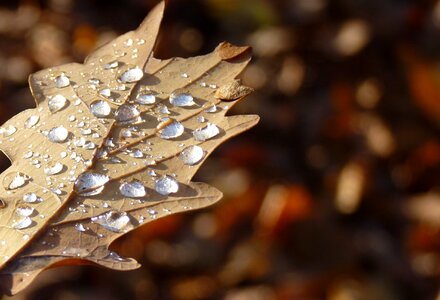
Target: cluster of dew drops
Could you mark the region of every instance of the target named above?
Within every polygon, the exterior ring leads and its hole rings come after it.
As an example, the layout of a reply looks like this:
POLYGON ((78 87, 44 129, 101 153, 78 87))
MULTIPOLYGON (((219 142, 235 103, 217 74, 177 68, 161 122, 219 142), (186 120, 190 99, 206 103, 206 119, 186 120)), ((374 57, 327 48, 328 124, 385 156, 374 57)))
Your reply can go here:
MULTIPOLYGON (((114 119, 118 124, 127 125, 135 125, 143 121, 139 107, 146 106, 155 108, 162 116, 158 118, 157 134, 161 139, 170 140, 180 137, 184 132, 185 128, 181 123, 168 117, 170 113, 168 106, 158 102, 155 92, 145 89, 140 89, 134 101, 129 103, 117 103, 117 109, 112 109, 108 102, 115 103, 112 98, 112 90, 106 87, 99 90, 100 80, 91 78, 88 82, 94 90, 98 90, 100 97, 89 105, 90 112, 102 123, 106 124, 109 119, 114 119)), ((61 125, 42 132, 51 143, 60 144, 67 143, 72 150, 74 146, 94 151, 98 146, 94 142, 87 140, 87 137, 98 139, 100 135, 93 132, 86 122, 78 120, 75 115, 71 115, 67 121, 76 123, 76 127, 81 129, 81 137, 71 142, 70 138, 71 134, 68 129, 61 125)), ((75 176, 76 164, 70 172, 69 181, 74 183, 74 189, 77 194, 83 196, 91 196, 100 194, 104 190, 105 184, 112 179, 107 175, 91 172, 85 172, 75 176)), ((38 215, 32 205, 44 201, 33 192, 23 195, 22 204, 17 205, 15 211, 16 216, 11 227, 20 230, 32 227, 34 223, 31 216, 38 215)), ((70 105, 78 106, 83 103, 79 98, 67 100, 61 91, 72 84, 68 75, 61 73, 51 77, 56 88, 60 90, 60 94, 48 97, 47 107, 52 114, 64 109, 70 105)), ((111 232, 123 232, 130 228, 131 216, 123 211, 110 210, 105 213, 91 218, 92 222, 100 225, 111 232)), ((47 154, 43 155, 32 150, 32 145, 28 145, 29 150, 23 156, 36 168, 44 167, 44 172, 48 177, 49 185, 51 176, 61 174, 67 170, 66 166, 47 154)), ((165 175, 158 177, 153 170, 149 170, 148 174, 155 178, 155 192, 165 196, 178 192, 179 184, 173 175, 165 175)), ((215 137, 221 132, 215 124, 207 122, 201 114, 196 120, 203 125, 192 132, 195 141, 202 142, 215 137)), ((147 195, 146 188, 140 181, 134 180, 130 182, 121 182, 119 189, 120 193, 127 198, 141 198, 147 195)), ((118 89, 125 90, 125 84, 138 83, 144 76, 143 70, 139 67, 131 67, 119 72, 118 79, 119 84, 118 89)), ((193 145, 185 148, 180 152, 179 158, 187 165, 195 165, 202 161, 206 153, 199 145, 193 145)), ((197 105, 190 93, 177 90, 169 95, 168 101, 171 106, 187 108, 197 105)), ((24 186, 32 178, 21 173, 17 173, 2 184, 8 190, 15 190, 24 186)), ((12 125, 0 128, 0 136, 4 137, 3 141, 14 142, 14 135, 19 129, 12 125)), ((96 157, 105 158, 110 151, 116 147, 111 138, 107 138, 97 153, 96 157)), ((69 157, 78 163, 82 161, 86 165, 91 166, 93 161, 83 161, 82 157, 74 152, 65 151, 60 153, 62 159, 69 157)), ((22 125, 27 129, 34 129, 40 126, 40 116, 32 115, 22 125)), ((124 65, 115 60, 101 65, 102 70, 113 72, 124 65)), ((146 41, 129 39, 124 43, 125 47, 130 47, 136 44, 141 45, 146 41)), ((136 127, 122 129, 122 136, 131 137, 136 127)), ((144 153, 139 150, 129 152, 131 156, 137 158, 144 158, 144 153)), ((58 187, 49 189, 54 193, 60 195, 65 185, 61 183, 58 187)), ((82 224, 77 222, 75 229, 80 232, 84 232, 89 229, 82 224)), ((206 113, 215 113, 218 109, 215 104, 205 108, 206 113)), ((152 209, 147 209, 148 215, 152 218, 157 218, 158 212, 152 209)), ((217 85, 201 82, 200 87, 216 89, 217 85)), ((6 203, 0 199, 0 208, 6 207, 6 203)), ((182 73, 181 78, 187 78, 191 77, 186 73, 182 73)), ((110 208, 109 204, 105 201, 102 208, 110 208)), ((4 246, 5 241, 0 241, 0 246, 4 246)), ((23 239, 29 239, 29 235, 24 235, 23 239)), ((144 217, 140 218, 139 223, 143 223, 144 217)), ((116 157, 112 157, 114 162, 118 162, 116 157)), ((117 54, 121 57, 127 53, 117 54)), ((50 192, 44 188, 43 193, 50 192)), ((134 48, 133 53, 138 52, 134 48)))

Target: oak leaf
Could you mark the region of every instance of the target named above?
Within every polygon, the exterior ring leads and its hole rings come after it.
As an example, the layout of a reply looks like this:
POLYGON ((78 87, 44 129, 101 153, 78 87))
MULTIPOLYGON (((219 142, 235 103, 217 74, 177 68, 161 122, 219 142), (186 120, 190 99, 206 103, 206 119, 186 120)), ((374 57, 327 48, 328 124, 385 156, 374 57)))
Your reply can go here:
POLYGON ((250 61, 250 48, 221 43, 212 53, 197 57, 160 60, 153 57, 153 49, 165 6, 163 2, 154 8, 137 30, 125 34, 95 51, 81 64, 74 63, 43 70, 30 76, 29 82, 37 107, 22 112, 5 123, 0 130, 0 149, 10 158, 12 165, 0 177, 0 285, 4 293, 15 294, 28 286, 39 273, 50 267, 73 264, 95 264, 117 270, 131 270, 140 266, 134 259, 122 257, 108 249, 115 239, 148 222, 171 214, 212 205, 221 198, 222 193, 207 184, 191 182, 191 178, 208 155, 222 142, 255 125, 258 121, 258 115, 225 116, 228 109, 249 93, 251 89, 241 86, 235 79, 250 61), (221 99, 224 93, 227 99, 221 99))

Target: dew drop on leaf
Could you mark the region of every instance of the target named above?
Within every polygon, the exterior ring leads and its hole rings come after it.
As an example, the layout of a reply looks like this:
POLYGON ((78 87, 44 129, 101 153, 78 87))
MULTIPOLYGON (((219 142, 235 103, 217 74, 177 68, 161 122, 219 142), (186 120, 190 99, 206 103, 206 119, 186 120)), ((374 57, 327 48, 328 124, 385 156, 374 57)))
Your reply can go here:
POLYGON ((131 83, 139 81, 144 75, 143 70, 139 68, 133 68, 124 72, 120 77, 120 81, 124 83, 131 83))
POLYGON ((93 115, 99 118, 101 118, 108 117, 111 113, 111 108, 109 104, 105 101, 101 100, 97 100, 92 103, 90 107, 91 107, 91 111, 93 115))
POLYGON ((84 173, 79 176, 75 182, 75 191, 81 195, 85 196, 89 196, 96 195, 102 192, 104 185, 108 182, 110 178, 105 175, 97 173, 84 173))
POLYGON ((55 84, 57 88, 62 88, 66 87, 70 85, 70 81, 68 77, 64 74, 61 74, 55 78, 55 84))
POLYGON ((195 103, 193 97, 190 93, 184 93, 174 92, 170 95, 169 100, 169 101, 172 105, 182 107, 191 106, 195 105, 195 103))
POLYGON ((179 156, 180 159, 187 165, 192 165, 196 164, 202 160, 205 154, 204 150, 199 146, 195 145, 187 147, 183 150, 179 156))
POLYGON ((28 193, 23 196, 23 201, 27 203, 34 203, 38 201, 38 198, 36 194, 34 193, 28 193))
POLYGON ((5 176, 3 180, 3 184, 6 189, 11 190, 17 189, 23 186, 27 183, 28 179, 29 178, 25 175, 21 173, 15 173, 17 174, 12 174, 5 176))
POLYGON ((173 177, 166 175, 158 179, 155 183, 155 189, 159 194, 164 195, 168 195, 172 193, 176 193, 179 188, 179 184, 173 177))
POLYGON ((130 219, 129 215, 125 212, 114 211, 110 211, 95 217, 91 217, 91 221, 95 223, 100 225, 106 229, 113 232, 117 232, 117 233, 126 231, 132 227, 128 225, 130 225, 130 219))
POLYGON ((209 123, 204 127, 203 128, 199 128, 193 131, 193 135, 196 141, 204 141, 212 138, 218 135, 220 132, 218 128, 215 124, 209 123))
POLYGON ((49 99, 48 104, 49 110, 53 113, 57 112, 61 110, 65 107, 67 103, 67 99, 63 96, 58 94, 54 96, 49 99))
POLYGON ((156 96, 153 94, 149 93, 142 93, 137 96, 135 100, 136 103, 144 105, 153 104, 156 102, 156 96))
POLYGON ((143 197, 146 195, 146 191, 144 186, 141 182, 137 181, 133 181, 131 182, 126 182, 121 184, 119 189, 120 189, 121 194, 126 197, 133 198, 138 198, 143 197))
POLYGON ((55 127, 50 130, 48 134, 48 138, 51 142, 58 143, 62 143, 66 141, 68 137, 69 133, 67 129, 62 126, 58 126, 60 127, 55 127))
POLYGON ((20 205, 16 208, 15 212, 18 216, 27 217, 31 216, 33 214, 34 210, 34 208, 26 205, 20 205))
POLYGON ((6 128, 0 128, 0 134, 5 135, 3 136, 8 137, 14 134, 17 130, 17 128, 11 125, 10 125, 6 128))
MULTIPOLYGON (((175 138, 181 136, 184 132, 184 127, 181 123, 177 121, 173 121, 172 123, 168 125, 164 128, 159 131, 160 137, 164 139, 170 139, 175 138)), ((160 125, 159 123, 158 128, 160 125)), ((164 121, 167 122, 169 121, 164 121)))
POLYGON ((29 217, 23 217, 12 225, 13 228, 16 229, 20 230, 21 229, 25 229, 31 226, 33 222, 29 217))
POLYGON ((26 120, 25 125, 26 128, 30 128, 34 126, 39 123, 40 117, 38 116, 35 115, 31 116, 26 120))
POLYGON ((80 223, 76 223, 74 226, 75 229, 80 232, 84 232, 88 230, 84 227, 84 225, 80 223))
POLYGON ((135 106, 127 104, 123 104, 116 110, 115 115, 116 120, 121 123, 128 123, 136 121, 140 115, 140 112, 135 106))
POLYGON ((64 168, 64 165, 61 163, 57 162, 57 163, 44 169, 45 174, 50 176, 58 174, 62 172, 64 168))

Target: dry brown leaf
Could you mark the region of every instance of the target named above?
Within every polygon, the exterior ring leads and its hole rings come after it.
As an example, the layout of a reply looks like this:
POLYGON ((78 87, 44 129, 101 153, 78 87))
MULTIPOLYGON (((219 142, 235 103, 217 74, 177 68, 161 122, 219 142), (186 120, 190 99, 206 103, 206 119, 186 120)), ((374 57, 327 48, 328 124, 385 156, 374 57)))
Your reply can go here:
POLYGON ((250 61, 250 48, 221 43, 212 53, 198 57, 163 60, 154 59, 152 52, 165 6, 162 2, 149 15, 137 30, 123 35, 97 50, 87 58, 84 64, 68 64, 41 71, 31 76, 29 82, 38 107, 24 111, 7 122, 0 129, 0 149, 12 160, 12 166, 1 174, 0 245, 0 285, 4 293, 14 294, 25 288, 43 270, 54 266, 91 263, 118 270, 132 270, 140 265, 133 259, 121 257, 107 248, 115 239, 145 223, 171 214, 208 206, 219 200, 222 195, 218 190, 205 184, 190 181, 199 166, 214 149, 225 140, 255 125, 259 116, 225 116, 226 111, 251 91, 247 88, 236 86, 240 93, 237 100, 225 102, 214 97, 218 87, 236 85, 234 80, 250 61))

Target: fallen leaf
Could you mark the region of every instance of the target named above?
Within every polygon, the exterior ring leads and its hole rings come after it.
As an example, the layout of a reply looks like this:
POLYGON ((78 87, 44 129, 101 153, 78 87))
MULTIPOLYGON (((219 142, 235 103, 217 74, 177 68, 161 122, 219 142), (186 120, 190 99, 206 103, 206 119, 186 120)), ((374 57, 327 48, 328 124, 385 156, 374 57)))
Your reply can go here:
POLYGON ((84 64, 73 63, 44 70, 30 76, 29 83, 38 107, 19 113, 0 128, 0 149, 12 160, 12 166, 0 175, 1 206, 0 215, 0 285, 4 293, 15 294, 27 287, 39 273, 50 267, 73 264, 95 264, 117 270, 131 270, 140 266, 135 260, 122 257, 108 249, 113 240, 146 223, 171 214, 212 205, 221 198, 222 193, 207 184, 190 181, 200 165, 219 144, 258 123, 258 116, 245 115, 225 117, 226 112, 249 92, 241 93, 235 101, 225 102, 214 97, 218 87, 231 85, 250 60, 250 48, 221 43, 211 54, 189 58, 155 59, 152 53, 165 5, 163 1, 147 17, 137 30, 127 33, 98 49, 87 58, 84 64))

